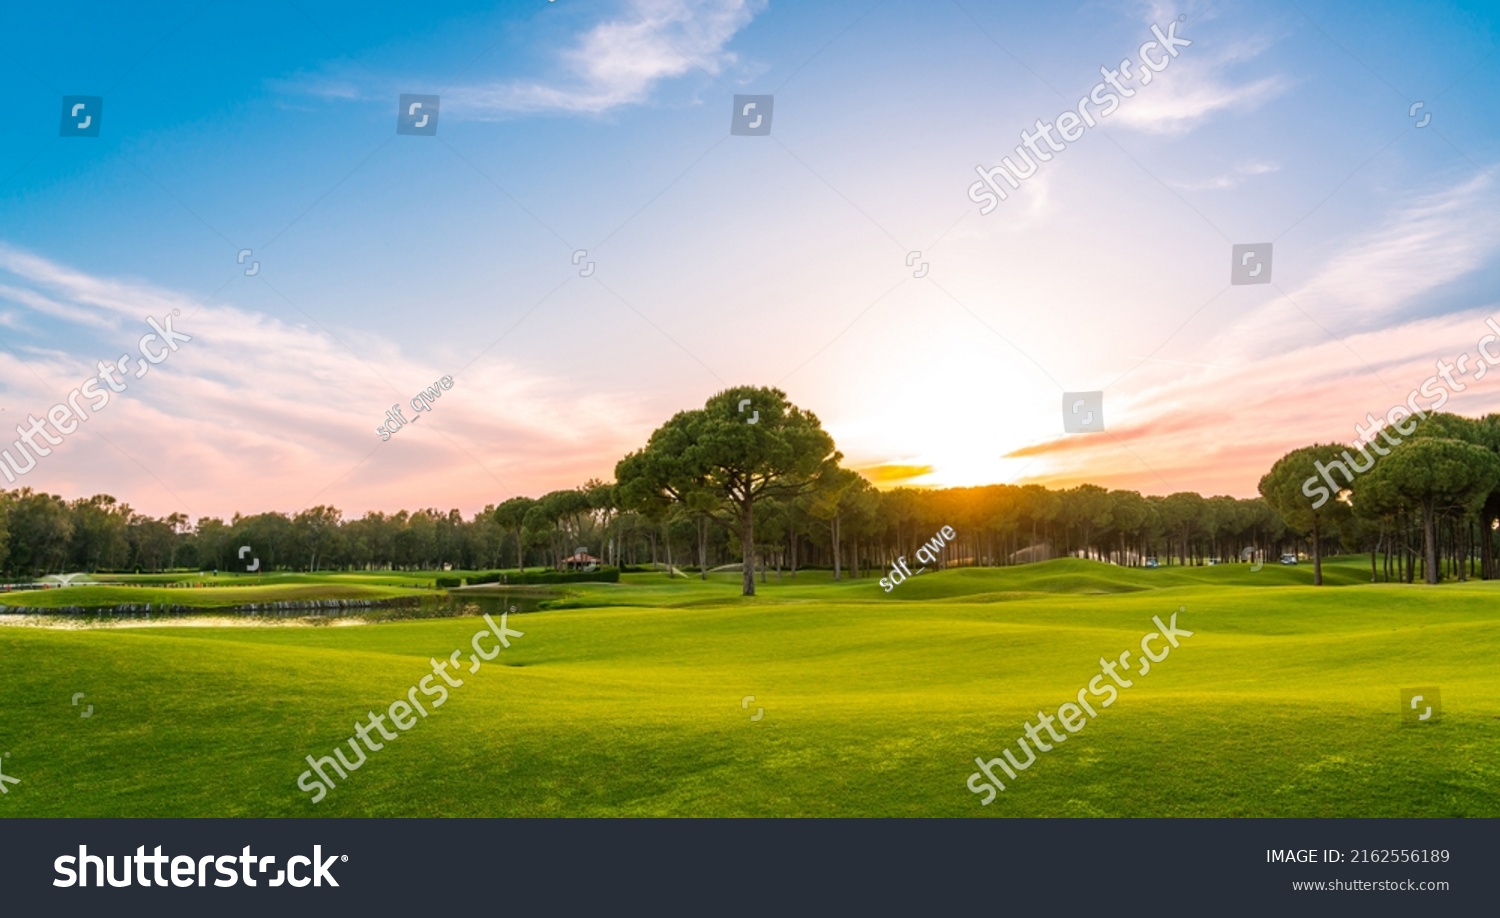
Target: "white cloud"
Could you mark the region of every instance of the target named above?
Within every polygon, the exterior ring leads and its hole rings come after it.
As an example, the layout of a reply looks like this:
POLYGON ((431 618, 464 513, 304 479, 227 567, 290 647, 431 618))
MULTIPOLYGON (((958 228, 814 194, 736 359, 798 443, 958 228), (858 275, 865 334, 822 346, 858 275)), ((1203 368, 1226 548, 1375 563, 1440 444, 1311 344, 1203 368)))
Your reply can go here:
MULTIPOLYGON (((1274 286, 1237 287, 1212 307, 1194 327, 1205 330, 1201 336, 1181 341, 1156 356, 1188 360, 1207 358, 1205 362, 1251 367, 1288 358, 1317 367, 1308 374, 1321 380, 1325 372, 1341 373, 1343 364, 1326 360, 1328 349, 1351 361, 1356 373, 1374 378, 1372 368, 1385 378, 1392 359, 1377 358, 1367 342, 1380 337, 1396 348, 1454 350, 1467 346, 1463 340, 1438 341, 1435 325, 1422 323, 1436 311, 1433 293, 1491 264, 1500 250, 1500 201, 1494 181, 1482 174, 1439 190, 1408 196, 1369 227, 1323 243, 1321 249, 1277 242, 1274 286), (1304 272, 1290 261, 1294 256, 1308 265, 1304 272), (1222 324, 1209 323, 1207 316, 1223 314, 1222 324)), ((1269 377, 1265 389, 1282 397, 1288 391, 1306 391, 1301 384, 1280 387, 1269 377)), ((1447 310, 1473 308, 1467 303, 1447 310)))
POLYGON ((206 303, 149 284, 92 276, 0 243, 0 277, 11 300, 62 307, 44 310, 54 320, 43 349, 23 345, 0 351, 0 419, 41 416, 94 373, 98 359, 133 353, 149 316, 161 320, 174 311, 173 330, 193 337, 140 380, 129 374, 127 386, 18 483, 71 497, 113 492, 146 512, 226 515, 235 511, 298 510, 312 502, 333 503, 350 512, 434 506, 473 510, 504 497, 575 485, 598 472, 597 453, 632 449, 648 419, 630 397, 584 390, 566 378, 544 377, 500 360, 481 359, 466 367, 471 347, 448 354, 412 355, 385 338, 341 328, 332 334, 226 304, 206 303), (389 406, 399 402, 411 419, 410 397, 446 374, 456 379, 431 412, 383 443, 375 430, 389 406), (71 341, 68 329, 83 326, 108 329, 99 345, 97 332, 71 341))
MULTIPOLYGON (((1213 72, 1213 66, 1193 68, 1190 64, 1184 71, 1157 78, 1150 86, 1139 88, 1135 98, 1127 100, 1111 124, 1149 133, 1169 135, 1185 134, 1213 114, 1223 111, 1245 111, 1257 108, 1286 91, 1290 84, 1280 77, 1266 77, 1247 84, 1231 85, 1213 72)), ((1176 66, 1183 66, 1181 57, 1176 66)))
POLYGON ((1255 162, 1238 165, 1229 173, 1201 180, 1169 183, 1175 187, 1190 191, 1225 190, 1236 188, 1244 182, 1247 178, 1280 171, 1280 165, 1276 163, 1262 162, 1255 162))
MULTIPOLYGON (((1148 84, 1142 85, 1139 79, 1133 81, 1136 96, 1124 100, 1119 111, 1111 117, 1110 124, 1144 132, 1163 135, 1184 135, 1217 113, 1252 111, 1286 92, 1293 84, 1280 76, 1266 76, 1246 82, 1238 82, 1227 73, 1233 66, 1251 62, 1271 46, 1271 38, 1264 34, 1249 35, 1223 43, 1190 34, 1191 29, 1184 27, 1178 37, 1193 40, 1194 44, 1182 49, 1169 65, 1148 84)), ((1192 23, 1201 25, 1206 20, 1190 19, 1192 23)), ((1173 16, 1153 20, 1167 23, 1173 16)))
POLYGON ((717 76, 737 58, 723 48, 765 5, 766 0, 635 0, 624 7, 617 18, 605 20, 579 36, 576 44, 560 54, 561 77, 551 81, 512 81, 454 87, 445 93, 443 111, 480 119, 509 112, 557 111, 599 113, 619 106, 643 102, 659 82, 698 69, 717 76))
POLYGON ((344 101, 376 98, 373 94, 362 89, 359 81, 333 71, 323 73, 305 73, 286 78, 274 78, 266 80, 266 85, 274 91, 287 94, 312 96, 319 99, 344 101))
POLYGON ((1500 207, 1493 180, 1481 174, 1456 186, 1416 198, 1395 212, 1382 224, 1358 236, 1342 247, 1311 280, 1287 292, 1295 302, 1332 330, 1380 327, 1402 312, 1415 308, 1426 294, 1489 263, 1500 248, 1500 207))
MULTIPOLYGON (((34 291, 0 283, 0 299, 26 308, 30 311, 77 324, 108 330, 112 330, 117 327, 116 323, 92 310, 79 308, 63 303, 34 291)), ((19 327, 13 318, 10 324, 14 327, 19 327)))

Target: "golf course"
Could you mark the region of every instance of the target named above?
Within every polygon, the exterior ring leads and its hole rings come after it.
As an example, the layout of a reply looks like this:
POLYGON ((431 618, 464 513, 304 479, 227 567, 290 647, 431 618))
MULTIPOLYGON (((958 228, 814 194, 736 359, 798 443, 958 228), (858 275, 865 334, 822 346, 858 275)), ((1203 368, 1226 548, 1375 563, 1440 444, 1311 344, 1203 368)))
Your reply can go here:
POLYGON ((1071 558, 1011 567, 928 570, 885 593, 870 576, 836 582, 826 569, 769 576, 745 597, 739 572, 689 578, 627 572, 618 583, 566 584, 537 612, 509 615, 510 646, 473 674, 464 666, 447 702, 392 739, 316 804, 297 784, 310 756, 328 756, 372 712, 381 712, 487 624, 479 614, 368 623, 349 618, 107 618, 4 616, 4 608, 161 602, 214 608, 232 600, 387 599, 431 589, 436 574, 273 574, 246 586, 169 587, 201 576, 119 576, 111 583, 0 595, 0 753, 9 784, 0 816, 143 817, 707 816, 1262 817, 1500 817, 1500 582, 1372 583, 1367 555, 1324 559, 1322 586, 1313 587, 1310 566, 1230 564, 1142 569, 1071 558), (1133 649, 1173 613, 1189 636, 1083 728, 1042 755, 987 806, 964 785, 978 757, 991 760, 1023 733, 1023 722, 1072 699, 1108 659, 1133 649), (1402 718, 1400 690, 1415 686, 1441 689, 1441 716, 1421 724, 1402 718))

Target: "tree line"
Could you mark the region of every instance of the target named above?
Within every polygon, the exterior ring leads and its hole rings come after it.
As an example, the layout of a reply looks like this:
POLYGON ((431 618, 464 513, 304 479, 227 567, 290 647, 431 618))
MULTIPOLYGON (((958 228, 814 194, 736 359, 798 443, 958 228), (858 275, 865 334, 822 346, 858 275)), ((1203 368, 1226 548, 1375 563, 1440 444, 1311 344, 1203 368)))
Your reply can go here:
MULTIPOLYGON (((271 512, 225 520, 206 516, 192 525, 182 513, 154 519, 105 494, 73 501, 27 489, 0 493, 0 568, 12 579, 68 572, 244 571, 257 558, 260 571, 478 570, 559 565, 579 547, 596 554, 607 565, 693 571, 743 562, 743 546, 731 532, 715 527, 707 514, 686 506, 643 509, 622 508, 615 485, 597 482, 578 488, 507 500, 465 518, 458 510, 372 513, 347 521, 336 508, 321 505, 294 515, 271 512)), ((946 565, 1008 565, 1073 553, 1129 565, 1159 553, 1165 563, 1196 564, 1217 557, 1237 561, 1248 545, 1270 553, 1297 542, 1262 501, 1182 493, 1160 498, 1088 485, 1056 491, 1039 485, 878 491, 851 472, 832 488, 757 505, 753 549, 761 577, 812 567, 836 569, 838 576, 865 576, 914 550, 946 524, 958 532, 941 562, 946 565)))
POLYGON ((1372 578, 1397 579, 1494 576, 1497 562, 1491 537, 1500 509, 1500 419, 1432 415, 1363 470, 1345 476, 1333 462, 1349 464, 1341 447, 1321 443, 1286 454, 1260 482, 1261 499, 1179 493, 1161 496, 1084 484, 1066 489, 1001 484, 965 488, 876 490, 865 478, 841 466, 842 457, 814 415, 790 404, 781 390, 741 387, 717 394, 701 409, 678 413, 615 467, 615 481, 591 480, 578 487, 493 503, 466 520, 458 510, 425 509, 347 519, 332 506, 190 521, 182 514, 152 518, 107 495, 70 500, 28 489, 0 493, 0 569, 12 580, 73 571, 247 570, 254 558, 260 571, 498 569, 561 565, 580 548, 609 565, 705 576, 714 566, 739 565, 746 594, 754 593, 755 577, 786 576, 808 567, 831 568, 836 578, 878 576, 946 525, 956 532, 936 565, 1004 566, 1071 554, 1123 565, 1239 563, 1305 550, 1313 554, 1315 581, 1321 582, 1321 558, 1328 550, 1370 551, 1372 578), (1325 470, 1337 484, 1322 501, 1309 479, 1326 483, 1325 470))
POLYGON ((1371 580, 1412 582, 1418 576, 1431 585, 1448 576, 1463 582, 1473 576, 1491 580, 1498 573, 1493 531, 1500 525, 1500 414, 1474 419, 1440 412, 1415 418, 1403 410, 1388 426, 1372 433, 1356 447, 1330 443, 1309 445, 1286 454, 1260 482, 1259 491, 1293 531, 1307 536, 1314 560, 1314 583, 1322 584, 1321 559, 1327 545, 1370 553, 1371 580))

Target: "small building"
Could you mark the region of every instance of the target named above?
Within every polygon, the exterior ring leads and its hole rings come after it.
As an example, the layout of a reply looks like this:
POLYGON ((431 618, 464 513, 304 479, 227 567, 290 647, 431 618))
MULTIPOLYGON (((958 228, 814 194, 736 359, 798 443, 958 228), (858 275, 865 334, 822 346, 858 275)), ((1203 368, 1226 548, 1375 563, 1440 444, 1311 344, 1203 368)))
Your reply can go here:
POLYGON ((589 571, 596 570, 600 563, 599 559, 587 553, 583 548, 578 548, 575 553, 562 561, 563 570, 578 571, 589 571))

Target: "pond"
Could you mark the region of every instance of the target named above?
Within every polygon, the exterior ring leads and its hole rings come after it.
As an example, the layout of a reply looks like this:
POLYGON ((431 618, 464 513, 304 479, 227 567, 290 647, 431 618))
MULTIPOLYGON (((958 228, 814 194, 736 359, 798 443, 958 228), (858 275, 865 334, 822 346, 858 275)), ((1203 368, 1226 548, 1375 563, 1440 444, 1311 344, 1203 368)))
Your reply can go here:
POLYGON ((254 606, 186 608, 144 604, 103 608, 35 608, 14 610, 18 618, 55 618, 79 623, 98 622, 114 623, 201 619, 234 619, 250 624, 258 620, 303 621, 314 624, 356 620, 374 623, 424 619, 475 617, 485 614, 497 616, 503 613, 522 614, 544 611, 548 602, 564 597, 563 591, 546 587, 518 586, 475 589, 408 597, 374 604, 358 601, 308 601, 258 604, 254 606))
POLYGON ((498 616, 502 613, 522 614, 544 611, 547 602, 562 598, 565 594, 559 590, 526 586, 457 590, 445 595, 425 597, 414 607, 410 606, 362 610, 358 615, 370 622, 428 618, 468 617, 487 614, 498 616))

